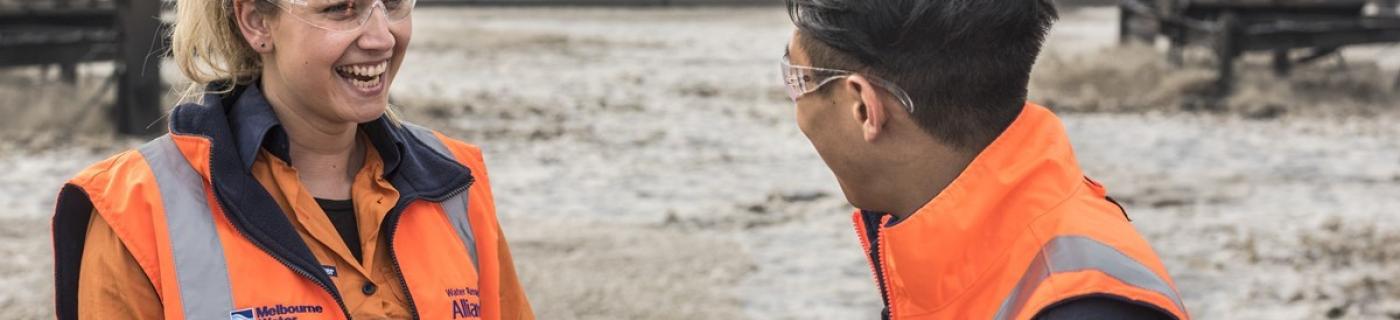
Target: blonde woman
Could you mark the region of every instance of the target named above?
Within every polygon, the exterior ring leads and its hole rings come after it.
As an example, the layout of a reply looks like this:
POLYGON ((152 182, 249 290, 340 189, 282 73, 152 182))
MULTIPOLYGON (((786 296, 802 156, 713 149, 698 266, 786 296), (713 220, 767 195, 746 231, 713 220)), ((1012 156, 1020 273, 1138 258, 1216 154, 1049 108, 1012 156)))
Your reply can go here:
POLYGON ((56 312, 59 319, 347 319, 529 319, 534 317, 517 277, 506 241, 496 220, 489 182, 479 149, 436 132, 399 121, 389 113, 387 96, 411 39, 414 0, 178 0, 172 52, 182 72, 203 92, 203 100, 178 106, 170 115, 170 133, 134 150, 119 154, 79 173, 60 192, 53 227, 56 262, 56 312))

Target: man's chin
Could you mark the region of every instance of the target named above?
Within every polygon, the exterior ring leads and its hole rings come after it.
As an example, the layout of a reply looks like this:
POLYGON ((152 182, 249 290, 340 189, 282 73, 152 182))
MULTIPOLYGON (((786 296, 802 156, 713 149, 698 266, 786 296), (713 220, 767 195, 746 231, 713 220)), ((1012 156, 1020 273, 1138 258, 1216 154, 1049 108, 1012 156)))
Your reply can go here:
POLYGON ((849 204, 858 209, 866 208, 866 204, 863 197, 859 196, 860 191, 852 187, 849 187, 845 181, 838 176, 837 179, 842 192, 849 204))

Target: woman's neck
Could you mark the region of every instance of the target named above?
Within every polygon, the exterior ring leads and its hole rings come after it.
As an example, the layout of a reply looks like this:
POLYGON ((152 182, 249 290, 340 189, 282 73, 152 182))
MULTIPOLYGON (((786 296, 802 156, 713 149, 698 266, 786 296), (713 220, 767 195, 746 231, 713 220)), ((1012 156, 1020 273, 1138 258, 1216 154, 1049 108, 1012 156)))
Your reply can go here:
POLYGON ((327 135, 315 130, 298 134, 285 124, 289 138, 289 155, 302 183, 315 198, 341 200, 350 198, 350 189, 355 173, 363 166, 364 158, 363 144, 358 143, 355 127, 351 127, 346 133, 335 135, 327 135))
POLYGON ((289 156, 293 167, 297 169, 300 181, 313 196, 317 198, 338 200, 350 198, 350 189, 355 173, 362 167, 364 160, 363 144, 358 142, 358 124, 329 121, 303 108, 293 107, 287 103, 281 102, 275 90, 266 90, 267 97, 288 137, 289 145, 289 156))

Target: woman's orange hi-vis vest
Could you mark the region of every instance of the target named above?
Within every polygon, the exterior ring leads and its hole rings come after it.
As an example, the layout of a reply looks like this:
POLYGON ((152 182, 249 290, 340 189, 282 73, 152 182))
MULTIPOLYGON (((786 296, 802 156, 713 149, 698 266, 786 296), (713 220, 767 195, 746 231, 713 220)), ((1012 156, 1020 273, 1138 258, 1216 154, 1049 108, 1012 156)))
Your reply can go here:
POLYGON ((857 210, 853 221, 870 258, 890 319, 1030 319, 1041 311, 1060 303, 1083 297, 1109 298, 1152 307, 1184 320, 1189 317, 1170 276, 1148 243, 1136 232, 1119 206, 1107 198, 1105 188, 1084 176, 1073 155, 1071 145, 1059 119, 1043 107, 1028 103, 1015 121, 967 167, 961 175, 929 203, 904 220, 892 224, 890 215, 857 210))
MULTIPOLYGON (((79 305, 75 294, 88 213, 97 212, 108 223, 149 278, 162 302, 165 319, 348 319, 346 309, 327 273, 315 260, 286 223, 267 223, 285 217, 274 204, 261 201, 239 201, 260 190, 250 176, 219 178, 224 167, 211 159, 223 152, 212 146, 215 139, 227 138, 226 131, 200 131, 190 124, 225 121, 215 113, 197 106, 181 106, 172 118, 172 132, 139 148, 93 166, 72 179, 60 195, 53 226, 56 262, 56 313, 59 319, 75 319, 79 305)), ((485 169, 478 149, 423 128, 381 119, 379 125, 398 140, 403 164, 397 170, 445 175, 439 182, 396 175, 394 186, 406 195, 384 221, 391 255, 416 317, 423 319, 501 319, 499 278, 503 268, 513 268, 498 261, 501 237, 489 188, 473 186, 475 173, 484 179, 485 169)))

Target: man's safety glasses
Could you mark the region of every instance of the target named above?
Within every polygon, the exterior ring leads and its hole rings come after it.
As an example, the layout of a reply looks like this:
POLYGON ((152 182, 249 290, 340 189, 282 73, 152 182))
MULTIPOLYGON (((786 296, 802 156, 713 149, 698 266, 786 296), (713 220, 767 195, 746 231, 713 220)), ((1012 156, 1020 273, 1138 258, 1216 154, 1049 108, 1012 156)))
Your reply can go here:
MULTIPOLYGON (((818 90, 823 86, 831 82, 849 77, 858 73, 852 71, 792 65, 786 54, 782 61, 782 73, 787 89, 787 93, 794 103, 802 96, 818 90)), ((914 111, 914 104, 909 95, 902 89, 892 82, 867 75, 866 77, 880 87, 894 95, 912 115, 914 111)))
POLYGON ((417 0, 262 0, 273 4, 303 21, 315 27, 331 31, 348 31, 357 29, 367 23, 376 7, 381 9, 388 22, 397 23, 410 16, 417 0))

